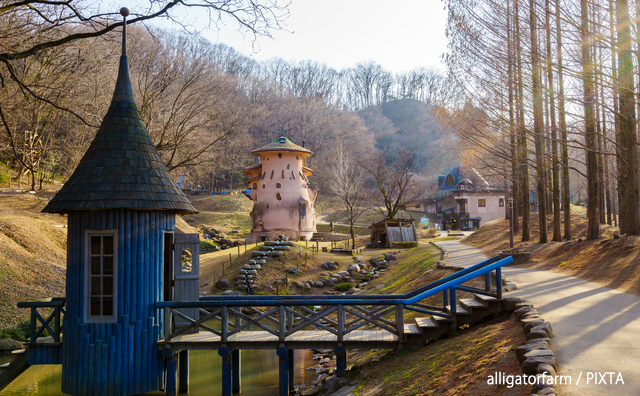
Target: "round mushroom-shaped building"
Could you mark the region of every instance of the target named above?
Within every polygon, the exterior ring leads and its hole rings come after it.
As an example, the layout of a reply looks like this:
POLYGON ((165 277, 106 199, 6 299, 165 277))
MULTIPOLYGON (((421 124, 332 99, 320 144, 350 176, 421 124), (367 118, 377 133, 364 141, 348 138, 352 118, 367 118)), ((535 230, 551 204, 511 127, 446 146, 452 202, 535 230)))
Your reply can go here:
POLYGON ((244 171, 250 178, 245 181, 250 190, 246 195, 255 203, 251 212, 252 224, 251 242, 270 240, 282 235, 294 240, 310 240, 316 230, 316 216, 314 208, 317 192, 310 184, 308 178, 314 172, 306 166, 306 158, 312 155, 311 151, 293 143, 285 137, 281 137, 270 143, 251 152, 260 158, 260 164, 249 168, 244 171))

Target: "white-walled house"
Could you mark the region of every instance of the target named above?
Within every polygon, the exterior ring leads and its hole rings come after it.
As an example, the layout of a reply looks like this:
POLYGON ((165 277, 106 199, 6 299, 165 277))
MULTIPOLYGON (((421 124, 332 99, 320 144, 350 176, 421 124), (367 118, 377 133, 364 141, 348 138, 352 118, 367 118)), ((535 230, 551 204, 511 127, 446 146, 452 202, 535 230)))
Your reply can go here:
POLYGON ((437 214, 437 223, 444 229, 458 229, 469 230, 476 229, 490 221, 505 217, 506 207, 505 192, 503 188, 491 187, 483 177, 472 167, 460 165, 452 168, 443 176, 439 176, 438 181, 439 187, 437 192, 430 198, 421 203, 421 209, 427 213, 437 214))

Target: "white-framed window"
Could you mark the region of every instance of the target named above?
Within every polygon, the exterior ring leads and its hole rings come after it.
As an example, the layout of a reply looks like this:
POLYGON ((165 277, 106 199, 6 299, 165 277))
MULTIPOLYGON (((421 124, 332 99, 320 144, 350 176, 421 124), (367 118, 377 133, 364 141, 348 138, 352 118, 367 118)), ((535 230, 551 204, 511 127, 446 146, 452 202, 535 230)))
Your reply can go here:
POLYGON ((118 251, 117 230, 85 230, 85 323, 117 323, 117 297, 118 251))

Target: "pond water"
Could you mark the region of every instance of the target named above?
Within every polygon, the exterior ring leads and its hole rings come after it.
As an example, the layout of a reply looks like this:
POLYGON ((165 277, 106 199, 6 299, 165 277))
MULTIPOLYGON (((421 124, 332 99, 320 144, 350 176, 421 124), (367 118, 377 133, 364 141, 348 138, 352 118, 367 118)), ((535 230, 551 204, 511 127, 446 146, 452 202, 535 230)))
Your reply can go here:
MULTIPOLYGON (((275 350, 243 350, 241 354, 241 380, 242 394, 254 396, 270 396, 278 393, 278 357, 275 350)), ((56 365, 31 366, 6 388, 0 392, 0 396, 65 396, 61 391, 61 365, 56 365)), ((189 396, 214 396, 221 395, 221 371, 222 359, 215 350, 212 351, 190 351, 190 387, 189 396)), ((315 370, 306 370, 318 362, 313 361, 313 352, 309 350, 295 350, 295 385, 303 385, 309 386, 316 379, 315 370)), ((164 394, 156 392, 147 395, 157 395, 164 394)))

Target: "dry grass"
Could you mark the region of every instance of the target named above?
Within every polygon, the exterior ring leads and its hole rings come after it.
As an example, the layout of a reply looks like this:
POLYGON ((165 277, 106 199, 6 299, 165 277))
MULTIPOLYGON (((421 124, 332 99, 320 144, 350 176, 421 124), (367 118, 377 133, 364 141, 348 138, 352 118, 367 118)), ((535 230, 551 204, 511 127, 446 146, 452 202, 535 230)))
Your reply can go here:
POLYGON ((513 318, 503 317, 457 331, 457 336, 429 342, 425 347, 394 352, 376 350, 351 353, 349 360, 356 368, 351 376, 351 384, 356 386, 355 395, 365 395, 372 390, 382 386, 381 395, 441 395, 445 396, 476 395, 530 395, 530 386, 515 386, 511 388, 486 384, 488 377, 498 372, 510 375, 522 374, 512 347, 526 342, 521 326, 513 318))
POLYGON ((0 275, 0 327, 12 327, 29 317, 29 311, 15 307, 18 301, 26 301, 64 295, 66 264, 66 227, 66 218, 60 215, 39 213, 47 202, 28 195, 2 194, 0 198, 0 275))
POLYGON ((221 231, 225 234, 230 234, 232 230, 238 231, 237 235, 241 236, 251 231, 251 219, 249 214, 252 208, 252 202, 243 195, 219 195, 215 196, 203 195, 192 195, 188 196, 189 199, 199 211, 199 214, 187 215, 183 217, 187 224, 195 228, 203 226, 209 226, 221 231))

